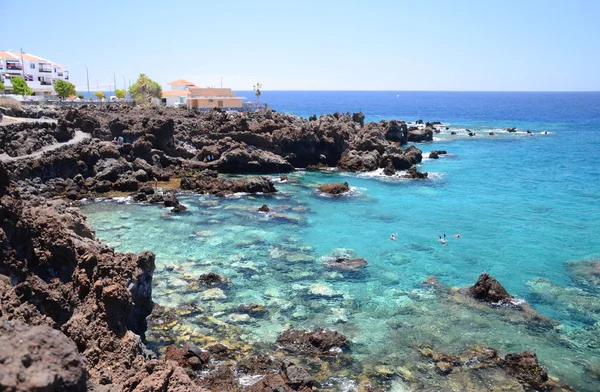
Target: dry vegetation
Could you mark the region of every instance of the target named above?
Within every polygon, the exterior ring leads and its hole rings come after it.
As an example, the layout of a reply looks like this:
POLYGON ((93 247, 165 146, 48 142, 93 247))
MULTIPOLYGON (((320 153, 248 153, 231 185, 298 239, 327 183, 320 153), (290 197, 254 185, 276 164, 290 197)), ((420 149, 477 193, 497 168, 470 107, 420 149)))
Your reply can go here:
POLYGON ((23 110, 21 103, 17 100, 13 98, 0 96, 0 107, 15 109, 21 111, 23 110))

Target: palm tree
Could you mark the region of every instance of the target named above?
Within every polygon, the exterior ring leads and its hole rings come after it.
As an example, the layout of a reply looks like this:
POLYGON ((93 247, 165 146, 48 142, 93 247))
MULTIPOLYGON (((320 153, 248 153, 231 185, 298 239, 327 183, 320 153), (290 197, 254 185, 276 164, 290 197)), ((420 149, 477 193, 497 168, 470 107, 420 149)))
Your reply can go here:
POLYGON ((262 86, 260 82, 257 82, 253 87, 255 94, 257 98, 257 102, 259 102, 261 93, 262 86))

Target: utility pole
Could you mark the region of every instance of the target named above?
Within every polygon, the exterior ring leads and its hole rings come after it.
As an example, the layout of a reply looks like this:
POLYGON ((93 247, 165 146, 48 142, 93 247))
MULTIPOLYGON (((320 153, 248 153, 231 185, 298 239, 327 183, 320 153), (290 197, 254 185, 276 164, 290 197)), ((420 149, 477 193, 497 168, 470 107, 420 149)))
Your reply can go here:
POLYGON ((23 52, 22 48, 20 49, 21 59, 22 73, 25 86, 23 93, 23 99, 25 98, 25 94, 27 89, 27 83, 25 75, 25 69, 23 57, 23 52))

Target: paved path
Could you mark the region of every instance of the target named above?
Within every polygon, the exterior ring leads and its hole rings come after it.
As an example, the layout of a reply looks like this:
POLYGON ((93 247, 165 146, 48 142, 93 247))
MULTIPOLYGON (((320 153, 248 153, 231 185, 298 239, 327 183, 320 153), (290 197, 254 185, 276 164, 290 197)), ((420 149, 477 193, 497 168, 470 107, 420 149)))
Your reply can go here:
POLYGON ((12 157, 5 153, 0 155, 0 161, 5 162, 16 161, 24 159, 41 157, 40 156, 49 151, 55 150, 61 147, 68 145, 72 145, 77 144, 85 140, 90 138, 89 134, 79 131, 75 131, 75 136, 67 142, 57 143, 46 146, 39 150, 31 154, 12 157))
POLYGON ((29 118, 13 117, 4 115, 2 119, 1 121, 0 119, 0 126, 13 124, 20 123, 57 123, 57 119, 41 119, 29 118))

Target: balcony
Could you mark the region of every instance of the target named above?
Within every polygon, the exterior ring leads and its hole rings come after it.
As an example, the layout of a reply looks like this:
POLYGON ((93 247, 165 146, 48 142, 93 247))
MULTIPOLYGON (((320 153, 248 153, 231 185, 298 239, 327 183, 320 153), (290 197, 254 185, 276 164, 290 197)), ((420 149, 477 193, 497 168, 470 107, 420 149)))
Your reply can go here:
POLYGON ((60 77, 64 76, 63 75, 63 72, 59 72, 56 74, 60 77))
POLYGON ((53 84, 49 81, 40 81, 40 85, 51 85, 53 84))
POLYGON ((7 63, 6 68, 8 70, 22 70, 23 68, 21 64, 15 63, 7 63))
POLYGON ((39 63, 39 69, 38 67, 39 72, 50 73, 52 72, 52 68, 50 65, 46 64, 39 63))

